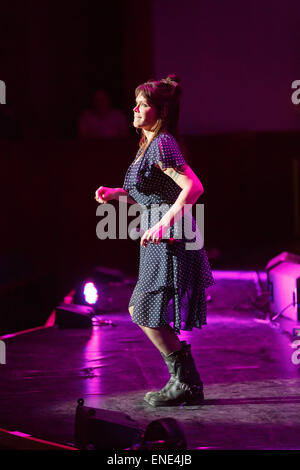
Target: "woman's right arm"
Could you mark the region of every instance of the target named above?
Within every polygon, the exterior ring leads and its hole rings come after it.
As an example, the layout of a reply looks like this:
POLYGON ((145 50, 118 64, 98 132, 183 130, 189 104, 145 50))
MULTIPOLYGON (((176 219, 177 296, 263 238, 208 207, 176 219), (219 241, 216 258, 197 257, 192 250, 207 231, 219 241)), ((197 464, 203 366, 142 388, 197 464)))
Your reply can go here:
MULTIPOLYGON (((127 201, 124 201, 130 204, 137 204, 137 202, 129 196, 127 191, 122 188, 114 188, 115 192, 114 199, 119 200, 119 198, 120 196, 127 197, 127 201)), ((122 200, 121 198, 121 202, 123 202, 122 200)))
POLYGON ((96 190, 95 195, 95 199, 100 203, 106 203, 110 200, 115 199, 120 201, 121 202, 126 202, 132 204, 136 204, 136 201, 129 196, 127 191, 122 188, 113 188, 101 186, 96 190), (122 196, 122 197, 121 201, 119 198, 122 196), (125 198, 126 196, 126 200, 124 200, 125 198))

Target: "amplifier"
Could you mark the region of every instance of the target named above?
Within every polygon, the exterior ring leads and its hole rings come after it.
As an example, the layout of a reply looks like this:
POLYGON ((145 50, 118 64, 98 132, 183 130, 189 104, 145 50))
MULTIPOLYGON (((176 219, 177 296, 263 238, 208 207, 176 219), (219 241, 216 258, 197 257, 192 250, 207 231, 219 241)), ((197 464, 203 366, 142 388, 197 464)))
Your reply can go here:
POLYGON ((287 257, 285 260, 279 261, 270 266, 270 262, 267 268, 268 278, 268 287, 270 294, 270 305, 271 311, 275 314, 280 314, 289 319, 300 322, 300 262, 287 257))

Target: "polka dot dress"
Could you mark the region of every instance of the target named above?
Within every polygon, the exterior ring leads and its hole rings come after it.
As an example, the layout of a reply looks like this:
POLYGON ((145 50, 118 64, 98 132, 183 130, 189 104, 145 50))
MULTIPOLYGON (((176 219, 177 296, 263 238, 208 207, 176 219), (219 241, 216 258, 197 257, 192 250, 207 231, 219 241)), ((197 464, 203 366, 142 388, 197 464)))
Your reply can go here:
MULTIPOLYGON (((177 334, 182 330, 190 330, 194 327, 201 328, 206 322, 206 315, 207 311, 205 289, 214 284, 213 278, 198 226, 191 213, 187 212, 170 227, 163 240, 157 245, 149 242, 146 247, 140 245, 139 273, 137 282, 129 302, 129 307, 134 306, 132 318, 133 322, 143 326, 154 327, 170 325, 177 334), (173 244, 167 240, 171 237, 176 240, 173 244)), ((159 162, 162 168, 176 168, 186 163, 173 136, 167 133, 161 133, 150 144, 143 156, 139 158, 140 150, 134 162, 130 165, 125 176, 123 187, 128 193, 141 207, 141 229, 144 231, 156 224, 175 202, 181 192, 181 188, 157 166, 159 162)))

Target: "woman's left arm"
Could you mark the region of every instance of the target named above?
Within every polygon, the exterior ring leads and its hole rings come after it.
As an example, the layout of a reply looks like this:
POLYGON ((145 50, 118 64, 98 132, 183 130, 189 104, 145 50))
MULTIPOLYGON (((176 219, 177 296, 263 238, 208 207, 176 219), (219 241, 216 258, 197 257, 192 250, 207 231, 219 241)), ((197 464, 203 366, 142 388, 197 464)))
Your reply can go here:
POLYGON ((169 168, 163 169, 159 163, 158 167, 171 178, 176 182, 176 184, 182 188, 182 190, 173 205, 159 221, 159 222, 145 232, 141 239, 141 245, 146 246, 150 240, 151 240, 158 245, 159 241, 173 224, 182 217, 190 210, 192 206, 204 192, 203 186, 199 179, 190 167, 189 165, 185 164, 175 168, 169 168))
POLYGON ((177 183, 177 185, 183 189, 174 203, 167 213, 162 218, 159 222, 159 224, 169 228, 187 212, 184 211, 185 205, 190 205, 187 210, 190 210, 192 206, 204 192, 203 185, 197 176, 188 164, 186 164, 179 167, 162 169, 160 165, 159 166, 161 170, 177 183))

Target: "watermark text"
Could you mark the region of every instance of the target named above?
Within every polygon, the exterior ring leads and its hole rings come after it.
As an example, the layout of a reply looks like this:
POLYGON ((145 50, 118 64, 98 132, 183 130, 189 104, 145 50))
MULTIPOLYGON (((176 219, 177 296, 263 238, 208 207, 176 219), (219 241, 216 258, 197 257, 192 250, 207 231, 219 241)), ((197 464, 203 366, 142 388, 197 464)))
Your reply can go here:
POLYGON ((0 80, 0 104, 6 104, 6 86, 4 81, 0 80))
POLYGON ((5 341, 0 340, 0 364, 6 364, 6 346, 4 342, 5 341))
POLYGON ((298 105, 300 102, 300 80, 294 80, 292 83, 291 88, 296 90, 292 93, 291 97, 291 100, 294 105, 298 105))
POLYGON ((300 363, 300 328, 294 328, 293 336, 298 339, 294 339, 291 345, 292 348, 296 350, 292 353, 292 357, 291 359, 293 364, 295 365, 299 365, 300 363))
MULTIPOLYGON (((142 236, 147 230, 158 225, 163 216, 165 216, 170 209, 170 204, 153 204, 146 206, 139 204, 133 204, 128 207, 125 203, 128 198, 120 196, 119 201, 119 205, 118 212, 114 205, 109 203, 98 205, 95 215, 101 218, 96 227, 96 235, 100 240, 111 239, 126 239, 128 238, 135 239, 139 238, 138 232, 142 236), (135 217, 128 225, 128 217, 135 217), (118 235, 117 232, 117 221, 118 223, 118 235), (119 216, 117 220, 117 211, 119 216), (140 224, 141 228, 137 229, 140 224)), ((204 204, 196 204, 195 210, 196 214, 195 219, 191 214, 193 204, 185 204, 181 212, 175 220, 172 226, 168 226, 161 240, 167 242, 171 239, 177 242, 185 242, 185 250, 198 250, 204 247, 204 204)))

